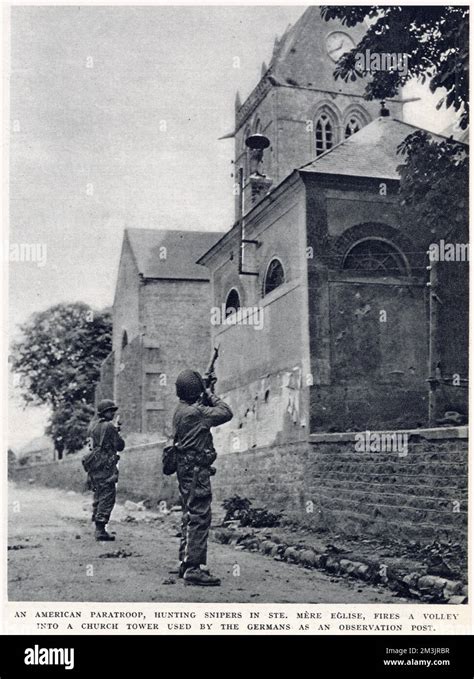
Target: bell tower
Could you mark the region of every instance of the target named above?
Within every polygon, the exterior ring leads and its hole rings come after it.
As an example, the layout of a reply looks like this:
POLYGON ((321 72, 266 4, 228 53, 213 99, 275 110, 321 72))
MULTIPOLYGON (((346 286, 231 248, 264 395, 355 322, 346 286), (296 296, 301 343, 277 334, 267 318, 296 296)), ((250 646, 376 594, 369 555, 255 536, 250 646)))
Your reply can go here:
MULTIPOLYGON (((321 16, 319 7, 311 6, 303 14, 294 26, 288 27, 281 38, 276 38, 270 65, 262 64, 262 77, 244 103, 237 94, 235 108, 235 177, 242 180, 244 191, 243 209, 246 213, 266 192, 279 183, 294 170, 310 162, 362 128, 379 115, 380 102, 364 100, 366 80, 361 78, 353 82, 334 79, 335 64, 342 54, 352 49, 366 32, 363 24, 350 29, 335 20, 325 21, 321 16), (268 139, 268 145, 260 150, 247 143, 248 139, 258 140, 258 134, 268 139), (255 161, 259 153, 257 180, 250 177, 255 174, 255 161)), ((401 117, 401 103, 391 101, 390 106, 392 115, 401 117)), ((236 197, 236 218, 239 214, 241 200, 236 197)))

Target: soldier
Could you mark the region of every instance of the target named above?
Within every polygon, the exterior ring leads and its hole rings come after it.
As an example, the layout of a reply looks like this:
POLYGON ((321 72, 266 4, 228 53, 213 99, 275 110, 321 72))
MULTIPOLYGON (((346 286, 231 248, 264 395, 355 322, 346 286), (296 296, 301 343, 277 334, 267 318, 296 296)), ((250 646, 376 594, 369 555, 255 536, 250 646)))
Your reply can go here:
POLYGON ((89 474, 92 488, 94 492, 92 520, 96 525, 95 538, 99 541, 112 541, 116 539, 105 530, 108 522, 116 500, 116 484, 118 480, 118 469, 117 465, 119 458, 118 452, 124 449, 125 443, 120 434, 120 423, 114 426, 113 421, 118 409, 113 400, 105 399, 99 402, 97 411, 98 419, 94 418, 89 427, 89 435, 92 440, 91 447, 98 452, 98 463, 89 474))
POLYGON ((176 381, 176 392, 180 400, 173 417, 173 426, 177 451, 177 474, 183 510, 182 533, 179 555, 181 562, 179 574, 187 584, 207 586, 220 586, 220 580, 210 574, 206 567, 208 534, 211 522, 211 507, 212 495, 210 478, 216 471, 211 465, 217 458, 210 429, 231 420, 233 416, 231 409, 226 403, 214 395, 210 389, 206 389, 201 374, 188 369, 181 372, 176 381))

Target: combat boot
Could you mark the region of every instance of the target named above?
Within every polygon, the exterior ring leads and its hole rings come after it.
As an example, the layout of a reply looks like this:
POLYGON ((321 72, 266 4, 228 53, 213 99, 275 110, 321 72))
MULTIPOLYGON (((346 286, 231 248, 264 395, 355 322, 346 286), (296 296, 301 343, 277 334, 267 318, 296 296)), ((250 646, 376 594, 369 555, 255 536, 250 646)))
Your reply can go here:
POLYGON ((221 584, 221 580, 216 577, 211 575, 207 569, 205 570, 198 567, 191 567, 186 570, 183 577, 184 577, 185 584, 201 586, 218 586, 221 584))
MULTIPOLYGON (((192 567, 185 563, 187 562, 181 562, 179 568, 178 572, 178 576, 181 580, 183 578, 185 573, 187 569, 192 567)), ((200 564, 199 568, 209 574, 209 569, 207 566, 201 565, 200 564)))
POLYGON ((95 539, 98 541, 115 541, 115 537, 111 535, 107 532, 105 528, 106 524, 103 522, 99 522, 95 522, 96 527, 95 534, 95 539))
POLYGON ((183 578, 186 571, 189 567, 186 563, 187 562, 181 562, 179 568, 178 572, 178 576, 181 580, 183 578))

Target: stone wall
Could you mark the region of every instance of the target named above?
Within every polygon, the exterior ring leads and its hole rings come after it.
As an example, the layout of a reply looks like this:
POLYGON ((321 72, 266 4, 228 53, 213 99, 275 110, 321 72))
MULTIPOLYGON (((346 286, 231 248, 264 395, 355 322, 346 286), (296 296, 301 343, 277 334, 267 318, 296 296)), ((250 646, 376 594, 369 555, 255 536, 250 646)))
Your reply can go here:
POLYGON ((144 340, 143 381, 144 379, 142 432, 161 433, 170 433, 172 416, 177 403, 175 381, 180 371, 186 368, 190 368, 204 372, 209 361, 211 352, 210 325, 211 306, 210 287, 208 281, 184 280, 155 280, 146 282, 142 289, 142 317, 146 332, 144 340))
POLYGON ((112 351, 103 362, 100 369, 100 377, 95 390, 95 402, 96 406, 101 399, 114 399, 114 352, 112 351))
MULTIPOLYGON (((438 275, 438 291, 442 302, 439 306, 439 343, 438 347, 440 362, 440 368, 443 379, 437 390, 436 399, 436 415, 443 418, 445 411, 456 411, 463 415, 467 422, 468 408, 469 306, 469 262, 454 261, 436 263, 438 275)), ((458 243, 468 243, 468 234, 465 238, 461 237, 454 239, 458 243)))
POLYGON ((449 539, 465 543, 467 538, 467 439, 458 437, 462 429, 453 429, 448 432, 444 430, 415 430, 408 440, 407 454, 396 452, 357 452, 355 445, 355 434, 312 435, 312 443, 298 442, 243 452, 232 452, 220 455, 217 462, 218 473, 214 483, 215 496, 219 502, 235 494, 250 498, 254 504, 282 512, 299 523, 315 529, 350 535, 377 535, 416 540, 449 539), (438 435, 448 438, 432 438, 438 435))
POLYGON ((117 404, 120 409, 119 415, 123 426, 123 432, 125 436, 131 432, 142 432, 142 393, 143 389, 142 360, 143 353, 142 338, 139 336, 133 339, 121 352, 121 362, 116 371, 115 395, 117 404))
POLYGON ((307 242, 314 256, 308 259, 309 325, 311 361, 314 384, 310 391, 311 432, 351 431, 355 429, 412 428, 428 426, 428 388, 427 384, 428 338, 425 274, 415 253, 421 246, 415 246, 400 229, 393 200, 396 186, 388 182, 388 195, 380 195, 379 183, 374 180, 348 179, 336 186, 333 180, 306 178, 307 192, 307 242), (343 257, 351 246, 367 238, 374 238, 392 243, 405 253, 410 272, 409 276, 370 275, 365 277, 356 270, 343 269, 343 257))
MULTIPOLYGON (((361 282, 339 279, 329 281, 330 367, 330 384, 316 386, 312 391, 312 431, 350 431, 368 428, 372 429, 409 427, 416 428, 427 424, 428 394, 426 383, 427 349, 425 324, 418 320, 425 318, 426 310, 423 287, 412 282, 392 284, 380 279, 361 282)), ((319 318, 310 309, 310 315, 317 325, 319 318)))
POLYGON ((259 275, 238 277, 238 245, 236 233, 230 234, 217 256, 224 264, 212 264, 213 302, 220 309, 232 288, 238 291, 242 307, 250 307, 259 309, 261 324, 212 324, 212 339, 214 346, 219 344, 219 359, 217 365, 217 391, 231 406, 234 416, 230 422, 216 430, 216 441, 219 448, 237 451, 268 446, 286 440, 300 440, 307 437, 309 415, 307 390, 309 366, 306 271, 306 241, 304 229, 305 209, 303 185, 296 177, 294 182, 287 185, 266 208, 258 206, 246 220, 246 237, 258 241, 258 248, 247 247, 245 252, 252 257, 252 265, 246 260, 245 270, 253 271, 259 275), (285 273, 285 282, 265 295, 264 284, 267 267, 273 258, 279 258, 285 273))

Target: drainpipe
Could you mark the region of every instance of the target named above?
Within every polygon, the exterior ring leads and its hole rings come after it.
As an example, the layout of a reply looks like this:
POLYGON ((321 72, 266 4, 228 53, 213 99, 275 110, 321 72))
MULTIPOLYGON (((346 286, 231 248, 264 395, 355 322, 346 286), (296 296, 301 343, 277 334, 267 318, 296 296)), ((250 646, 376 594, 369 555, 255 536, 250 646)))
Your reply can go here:
POLYGON ((441 384, 441 378, 440 361, 438 332, 439 324, 439 306, 441 301, 438 295, 438 262, 430 260, 429 266, 427 267, 430 273, 430 279, 427 285, 429 292, 429 377, 427 381, 429 384, 429 396, 428 417, 430 426, 435 426, 438 412, 438 406, 439 388, 441 384))

